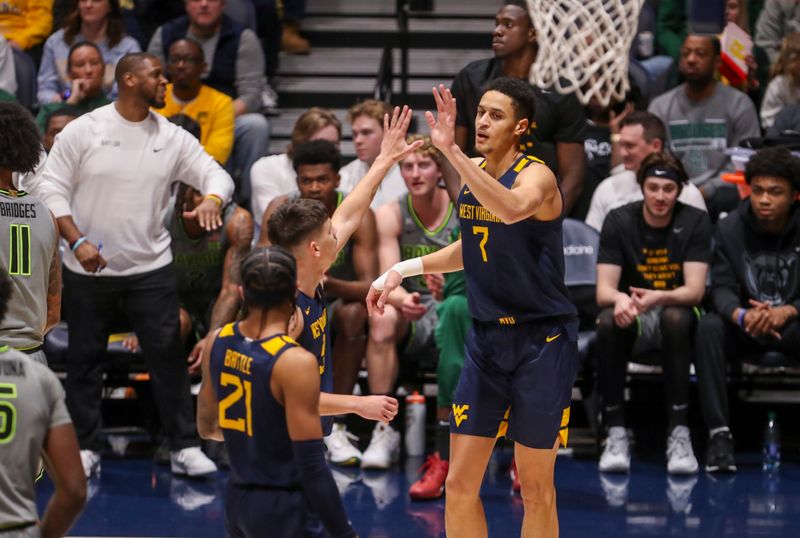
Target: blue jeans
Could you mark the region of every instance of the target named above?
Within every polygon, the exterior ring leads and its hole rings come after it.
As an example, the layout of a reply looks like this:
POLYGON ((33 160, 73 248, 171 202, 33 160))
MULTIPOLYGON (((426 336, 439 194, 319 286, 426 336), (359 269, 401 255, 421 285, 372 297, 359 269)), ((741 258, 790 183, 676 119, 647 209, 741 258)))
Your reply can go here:
POLYGON ((266 118, 261 113, 245 113, 235 118, 234 144, 232 156, 228 163, 227 168, 236 182, 237 199, 248 207, 251 195, 250 176, 251 167, 257 160, 267 154, 269 146, 270 126, 266 118))

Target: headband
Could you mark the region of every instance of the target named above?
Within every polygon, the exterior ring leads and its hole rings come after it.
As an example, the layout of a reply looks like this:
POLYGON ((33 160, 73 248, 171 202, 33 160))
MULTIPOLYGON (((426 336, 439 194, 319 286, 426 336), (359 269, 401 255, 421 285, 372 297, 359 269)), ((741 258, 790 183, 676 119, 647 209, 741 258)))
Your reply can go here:
POLYGON ((678 171, 671 167, 668 167, 656 165, 652 165, 646 169, 642 176, 645 179, 649 177, 653 177, 661 179, 669 179, 674 181, 681 186, 686 182, 678 171))

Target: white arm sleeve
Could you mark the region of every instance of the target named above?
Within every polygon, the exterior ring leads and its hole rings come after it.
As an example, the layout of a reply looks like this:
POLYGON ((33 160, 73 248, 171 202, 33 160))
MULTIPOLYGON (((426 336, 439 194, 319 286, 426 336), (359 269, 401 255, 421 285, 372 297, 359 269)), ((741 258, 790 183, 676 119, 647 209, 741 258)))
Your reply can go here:
POLYGON ((419 275, 423 273, 423 265, 421 257, 418 257, 399 262, 395 264, 372 283, 372 287, 379 291, 383 290, 389 271, 394 271, 401 275, 402 278, 419 275))

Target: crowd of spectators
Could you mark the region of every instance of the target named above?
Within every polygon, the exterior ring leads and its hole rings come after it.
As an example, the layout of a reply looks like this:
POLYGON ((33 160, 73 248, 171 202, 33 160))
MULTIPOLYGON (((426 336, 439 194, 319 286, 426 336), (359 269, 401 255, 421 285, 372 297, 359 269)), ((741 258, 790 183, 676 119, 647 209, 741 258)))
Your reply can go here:
MULTIPOLYGON (((800 161, 783 148, 761 150, 747 165, 745 176, 752 195, 723 179, 735 166, 727 150, 753 138, 789 142, 800 130, 800 8, 796 2, 728 0, 724 18, 754 36, 746 80, 734 85, 721 74, 721 46, 718 37, 689 33, 684 0, 646 1, 631 56, 631 91, 625 101, 582 106, 575 97, 538 87, 535 119, 519 148, 550 166, 559 178, 568 217, 584 221, 600 235, 597 294, 599 350, 597 358, 607 444, 599 465, 602 471, 629 471, 630 454, 624 414, 624 365, 640 352, 662 352, 669 421, 668 470, 677 474, 698 472, 687 427, 689 364, 696 363, 702 410, 711 437, 704 467, 711 472, 735 470, 725 379, 726 366, 737 354, 773 351, 799 357, 798 312, 800 305, 800 161)), ((372 100, 354 102, 345 119, 313 104, 296 121, 286 153, 268 156, 270 125, 266 109, 273 105, 269 81, 279 71, 278 52, 309 53, 310 45, 299 33, 303 2, 286 2, 284 28, 270 0, 194 0, 159 2, 112 0, 0 1, 0 100, 17 100, 37 115, 44 150, 58 157, 21 185, 34 192, 48 192, 47 181, 59 183, 70 160, 115 143, 111 130, 131 127, 107 107, 120 94, 118 63, 145 49, 153 68, 170 79, 159 113, 192 133, 212 159, 194 167, 176 165, 165 179, 186 182, 175 194, 165 227, 170 234, 181 312, 173 325, 186 349, 191 373, 195 373, 206 332, 235 319, 241 302, 236 292, 238 263, 250 244, 263 239, 266 220, 285 200, 300 197, 322 200, 331 214, 369 169, 379 153, 388 103, 372 100), (234 201, 222 208, 222 228, 212 231, 192 220, 196 207, 205 202, 201 167, 219 176, 224 167, 235 182, 234 201), (339 150, 343 120, 350 123, 357 158, 344 165, 339 150), (110 123, 97 127, 87 121, 72 129, 67 124, 87 113, 110 123)), ((384 317, 367 319, 362 299, 371 279, 398 260, 416 257, 449 244, 457 234, 452 192, 439 189, 446 164, 428 142, 388 172, 363 223, 327 276, 334 330, 335 391, 351 393, 363 358, 368 372, 368 390, 377 395, 394 394, 403 365, 419 352, 437 353, 442 364, 438 424, 445 420, 459 370, 459 346, 470 320, 463 306, 463 283, 453 276, 412 280, 384 317)), ((507 1, 496 14, 491 56, 464 66, 451 83, 458 106, 456 141, 463 151, 474 156, 475 114, 483 85, 503 75, 526 79, 537 55, 537 38, 524 1, 507 1)), ((65 285, 70 298, 66 321, 83 343, 69 352, 75 365, 67 382, 67 398, 84 450, 99 451, 97 403, 77 377, 102 345, 89 333, 106 330, 109 319, 88 320, 81 315, 94 279, 82 274, 87 264, 67 255, 65 285)), ((395 425, 376 425, 370 445, 362 454, 340 419, 328 444, 333 463, 387 469, 400 449, 395 425)), ((437 434, 437 452, 413 494, 419 498, 440 495, 447 469, 447 444, 437 434)), ((167 429, 172 450, 197 446, 191 428, 187 400, 161 395, 162 404, 184 411, 167 429)), ((86 212, 81 225, 117 217, 106 200, 78 201, 65 183, 59 204, 86 212)), ((135 288, 133 264, 138 256, 119 237, 119 256, 109 272, 135 288)), ((158 328, 143 325, 146 356, 174 352, 158 338, 158 328)), ((106 173, 135 163, 101 162, 106 173)), ((157 228, 161 213, 151 212, 147 225, 157 228)), ((196 145, 183 140, 179 161, 196 145)), ((90 459, 87 475, 100 460, 90 459)))

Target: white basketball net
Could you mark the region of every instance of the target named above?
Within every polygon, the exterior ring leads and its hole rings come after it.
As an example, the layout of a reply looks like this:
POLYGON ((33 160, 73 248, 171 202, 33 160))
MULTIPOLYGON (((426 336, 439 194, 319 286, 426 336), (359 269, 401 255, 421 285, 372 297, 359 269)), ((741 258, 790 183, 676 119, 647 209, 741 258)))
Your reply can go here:
POLYGON ((630 46, 636 33, 638 16, 644 0, 527 0, 531 17, 537 33, 538 53, 530 74, 530 82, 540 87, 551 87, 563 94, 574 92, 579 100, 585 105, 593 96, 605 107, 611 100, 622 101, 629 88, 628 75, 630 46))

